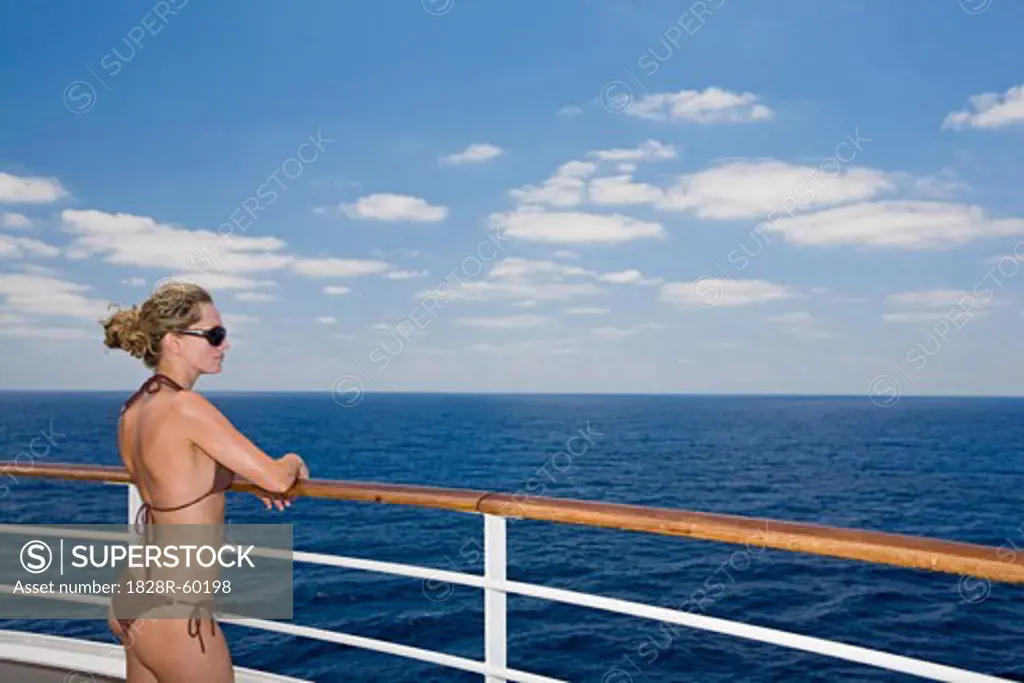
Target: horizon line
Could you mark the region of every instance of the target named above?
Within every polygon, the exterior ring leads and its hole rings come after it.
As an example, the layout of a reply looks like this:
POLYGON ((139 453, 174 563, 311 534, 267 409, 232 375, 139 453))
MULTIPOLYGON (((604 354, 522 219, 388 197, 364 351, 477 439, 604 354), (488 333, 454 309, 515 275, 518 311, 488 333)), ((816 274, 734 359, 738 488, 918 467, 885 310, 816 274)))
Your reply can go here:
MULTIPOLYGON (((768 397, 791 398, 862 398, 870 402, 874 399, 870 393, 801 393, 779 392, 657 392, 541 391, 475 390, 463 391, 407 390, 385 390, 363 391, 360 395, 417 395, 462 396, 488 395, 505 396, 634 396, 693 397, 768 397)), ((130 388, 120 389, 13 388, 0 388, 0 394, 98 394, 131 392, 130 388)), ((332 389, 213 389, 200 392, 206 394, 323 394, 334 395, 332 389)), ((907 398, 990 398, 1009 399, 1024 398, 1024 394, 901 394, 892 403, 907 398)), ((878 396, 879 402, 892 397, 878 396)))

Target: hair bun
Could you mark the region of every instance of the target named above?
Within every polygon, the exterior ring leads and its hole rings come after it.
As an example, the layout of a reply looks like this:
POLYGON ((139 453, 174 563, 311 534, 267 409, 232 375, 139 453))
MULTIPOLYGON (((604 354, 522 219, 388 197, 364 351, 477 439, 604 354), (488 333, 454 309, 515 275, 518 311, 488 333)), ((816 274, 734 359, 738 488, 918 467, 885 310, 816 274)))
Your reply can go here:
POLYGON ((102 324, 105 331, 105 345, 110 348, 124 350, 134 357, 143 358, 149 348, 149 337, 142 328, 140 313, 137 305, 130 308, 120 308, 106 319, 102 324))

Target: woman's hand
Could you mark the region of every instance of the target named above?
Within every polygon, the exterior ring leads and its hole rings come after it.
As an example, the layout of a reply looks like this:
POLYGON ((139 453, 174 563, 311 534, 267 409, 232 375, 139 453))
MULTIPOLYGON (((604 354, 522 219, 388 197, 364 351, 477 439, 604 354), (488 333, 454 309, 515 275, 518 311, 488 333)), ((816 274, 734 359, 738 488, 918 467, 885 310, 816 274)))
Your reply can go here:
MULTIPOLYGON (((267 492, 255 495, 264 503, 265 507, 269 510, 276 506, 279 511, 283 511, 287 507, 291 506, 291 498, 286 494, 274 494, 267 492)), ((295 462, 296 472, 296 481, 309 478, 309 471, 307 466, 301 457, 295 453, 289 453, 282 457, 282 460, 288 460, 295 462)))
POLYGON ((258 498, 262 501, 266 508, 270 511, 275 505, 278 510, 282 511, 291 505, 291 500, 285 497, 275 494, 265 493, 263 494, 256 494, 258 498))
POLYGON ((307 465, 301 457, 295 453, 289 453, 284 456, 284 458, 290 458, 296 461, 298 466, 297 479, 308 479, 310 475, 307 465))

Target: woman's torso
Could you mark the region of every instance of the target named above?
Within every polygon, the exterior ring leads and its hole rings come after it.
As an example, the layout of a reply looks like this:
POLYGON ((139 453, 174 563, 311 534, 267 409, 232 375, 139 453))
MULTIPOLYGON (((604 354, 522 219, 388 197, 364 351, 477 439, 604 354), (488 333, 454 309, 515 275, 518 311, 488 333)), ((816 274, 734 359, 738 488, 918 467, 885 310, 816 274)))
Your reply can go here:
MULTIPOLYGON (((161 547, 187 545, 218 545, 223 541, 224 501, 223 491, 230 485, 233 475, 198 448, 191 439, 189 421, 181 409, 182 389, 172 381, 154 376, 126 404, 119 427, 119 449, 123 461, 144 502, 135 522, 144 525, 146 542, 161 547)), ((148 560, 144 569, 127 568, 121 580, 175 581, 177 585, 194 579, 210 581, 218 577, 217 567, 152 566, 148 560)))
POLYGON ((180 409, 181 391, 162 383, 157 391, 138 393, 122 413, 119 433, 119 448, 122 459, 149 510, 152 522, 176 524, 221 524, 224 517, 224 496, 216 495, 230 481, 231 475, 195 445, 189 435, 189 422, 180 409), (162 510, 162 508, 180 508, 174 510, 162 510))

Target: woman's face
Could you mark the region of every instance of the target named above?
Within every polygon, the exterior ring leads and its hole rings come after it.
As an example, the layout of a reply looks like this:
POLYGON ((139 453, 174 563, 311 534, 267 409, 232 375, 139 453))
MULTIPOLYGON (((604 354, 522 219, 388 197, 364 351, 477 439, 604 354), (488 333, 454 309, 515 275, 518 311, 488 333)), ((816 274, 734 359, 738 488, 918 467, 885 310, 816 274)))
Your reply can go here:
MULTIPOLYGON (((211 345, 207 339, 201 336, 185 335, 174 335, 178 340, 179 353, 190 367, 194 368, 203 374, 216 374, 220 373, 225 352, 230 348, 230 342, 226 339, 218 346, 211 345)), ((219 312, 214 305, 203 303, 201 307, 201 318, 187 329, 201 331, 223 325, 219 312)))

